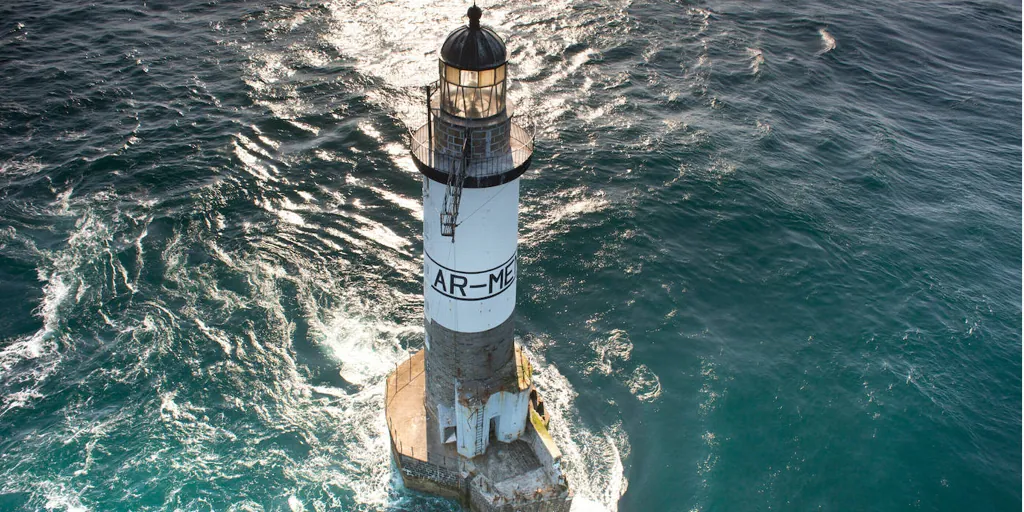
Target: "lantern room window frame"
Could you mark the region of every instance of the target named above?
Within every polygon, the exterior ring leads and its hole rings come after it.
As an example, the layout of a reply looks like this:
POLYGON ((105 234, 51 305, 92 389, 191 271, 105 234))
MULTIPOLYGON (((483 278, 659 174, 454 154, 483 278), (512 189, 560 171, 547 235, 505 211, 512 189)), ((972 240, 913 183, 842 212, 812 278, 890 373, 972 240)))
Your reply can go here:
POLYGON ((507 62, 493 68, 478 70, 467 70, 450 65, 439 59, 439 67, 441 95, 441 108, 446 112, 456 116, 473 119, 489 118, 504 113, 506 106, 507 62))

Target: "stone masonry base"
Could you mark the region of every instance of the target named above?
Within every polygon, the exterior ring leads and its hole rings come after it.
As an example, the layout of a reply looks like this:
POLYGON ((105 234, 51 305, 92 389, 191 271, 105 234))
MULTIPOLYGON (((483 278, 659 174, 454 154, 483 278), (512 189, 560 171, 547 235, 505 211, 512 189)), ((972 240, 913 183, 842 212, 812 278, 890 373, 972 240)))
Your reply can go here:
POLYGON ((520 439, 510 443, 493 442, 483 454, 470 459, 458 455, 453 444, 442 444, 436 435, 429 435, 431 419, 425 406, 424 354, 421 350, 397 367, 387 378, 385 408, 393 456, 405 486, 411 489, 458 500, 472 512, 569 512, 573 496, 560 472, 558 461, 560 454, 547 433, 546 425, 531 405, 527 433, 520 439))

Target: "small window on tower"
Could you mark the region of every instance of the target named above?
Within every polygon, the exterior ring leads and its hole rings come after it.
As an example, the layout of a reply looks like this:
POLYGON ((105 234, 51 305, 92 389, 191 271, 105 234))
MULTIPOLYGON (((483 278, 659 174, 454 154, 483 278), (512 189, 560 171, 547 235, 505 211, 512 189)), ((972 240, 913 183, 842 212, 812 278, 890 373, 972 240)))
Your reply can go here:
POLYGON ((456 431, 456 427, 452 426, 453 427, 444 427, 444 443, 454 443, 457 439, 456 431))

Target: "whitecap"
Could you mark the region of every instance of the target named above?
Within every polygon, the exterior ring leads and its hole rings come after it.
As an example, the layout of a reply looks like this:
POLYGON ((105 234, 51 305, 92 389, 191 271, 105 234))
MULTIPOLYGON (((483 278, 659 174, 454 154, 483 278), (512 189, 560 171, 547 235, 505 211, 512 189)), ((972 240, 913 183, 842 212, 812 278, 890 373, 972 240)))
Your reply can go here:
POLYGON ((752 71, 752 74, 757 75, 760 73, 761 67, 765 61, 762 50, 758 48, 747 48, 747 53, 751 58, 751 62, 750 67, 752 71))
POLYGON ((823 45, 823 49, 818 52, 818 56, 829 52, 836 48, 836 40, 830 33, 825 30, 825 28, 820 28, 818 32, 821 38, 823 45))
POLYGON ((77 494, 62 484, 49 481, 45 481, 39 485, 43 490, 46 501, 44 505, 45 510, 68 512, 88 512, 90 509, 83 504, 77 494))

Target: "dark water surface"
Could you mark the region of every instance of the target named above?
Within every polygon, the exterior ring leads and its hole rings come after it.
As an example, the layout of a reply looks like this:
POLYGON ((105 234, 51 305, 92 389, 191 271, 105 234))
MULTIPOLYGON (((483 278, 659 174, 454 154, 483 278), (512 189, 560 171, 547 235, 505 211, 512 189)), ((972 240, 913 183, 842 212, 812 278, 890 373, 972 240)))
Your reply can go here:
MULTIPOLYGON (((536 163, 523 182, 518 335, 535 360, 582 510, 661 511, 1021 510, 1021 6, 1017 2, 552 2, 484 2, 485 18, 509 39, 515 102, 541 128, 536 163)), ((384 375, 422 342, 420 179, 407 153, 406 126, 423 122, 420 86, 434 79, 433 52, 465 12, 466 2, 15 2, 0 5, 0 510, 455 510, 453 503, 404 491, 391 469, 382 404, 384 375)))

